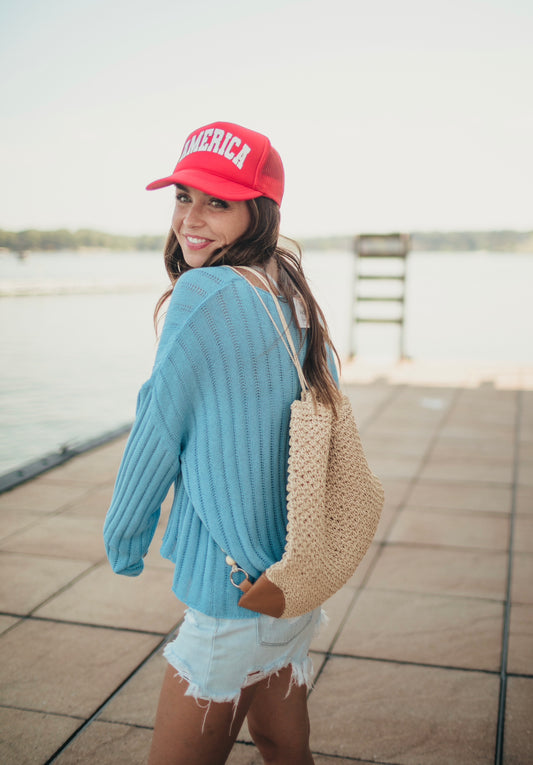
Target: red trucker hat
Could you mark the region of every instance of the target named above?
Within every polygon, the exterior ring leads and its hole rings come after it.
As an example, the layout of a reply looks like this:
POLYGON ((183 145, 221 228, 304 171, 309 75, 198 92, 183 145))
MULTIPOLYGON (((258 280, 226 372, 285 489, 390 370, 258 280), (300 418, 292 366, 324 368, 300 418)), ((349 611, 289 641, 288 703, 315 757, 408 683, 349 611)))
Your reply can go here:
POLYGON ((170 176, 152 182, 145 188, 152 190, 180 183, 230 201, 245 200, 264 196, 273 200, 280 206, 283 195, 284 185, 284 171, 280 156, 266 136, 233 123, 216 122, 200 128, 191 133, 185 143, 179 160, 173 172, 170 176))

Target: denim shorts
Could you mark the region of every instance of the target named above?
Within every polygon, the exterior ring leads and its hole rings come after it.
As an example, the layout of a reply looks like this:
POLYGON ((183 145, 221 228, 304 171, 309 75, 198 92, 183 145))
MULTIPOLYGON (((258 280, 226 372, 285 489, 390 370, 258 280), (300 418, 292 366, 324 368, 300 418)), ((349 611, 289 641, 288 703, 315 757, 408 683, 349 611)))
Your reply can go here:
POLYGON ((279 619, 263 615, 258 617, 239 619, 223 619, 211 617, 189 608, 175 638, 165 646, 163 655, 181 678, 189 684, 185 695, 216 702, 238 701, 242 689, 277 672, 292 664, 291 684, 311 686, 313 671, 311 659, 308 654, 311 641, 324 617, 320 608, 299 617, 288 619, 279 619))

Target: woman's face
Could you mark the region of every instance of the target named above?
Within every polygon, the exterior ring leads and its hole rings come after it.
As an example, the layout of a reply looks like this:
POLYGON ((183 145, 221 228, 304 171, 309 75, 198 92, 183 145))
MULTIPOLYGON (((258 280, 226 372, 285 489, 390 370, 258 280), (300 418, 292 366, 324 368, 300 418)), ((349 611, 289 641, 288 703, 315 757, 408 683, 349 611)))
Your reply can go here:
POLYGON ((250 213, 246 201, 225 201, 194 188, 179 184, 176 188, 176 202, 172 222, 172 228, 181 247, 185 261, 192 268, 202 267, 215 251, 236 241, 248 228, 250 221, 250 213))

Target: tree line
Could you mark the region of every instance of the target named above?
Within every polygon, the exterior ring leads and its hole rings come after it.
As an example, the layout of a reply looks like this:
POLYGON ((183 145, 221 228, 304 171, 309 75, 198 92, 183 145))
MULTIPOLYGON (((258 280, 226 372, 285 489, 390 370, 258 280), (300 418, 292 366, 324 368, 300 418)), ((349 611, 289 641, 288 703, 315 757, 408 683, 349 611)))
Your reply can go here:
POLYGON ((477 251, 481 250, 499 252, 533 252, 533 231, 497 230, 493 231, 467 231, 445 232, 415 232, 412 236, 412 249, 420 251, 477 251))
MULTIPOLYGON (((85 248, 98 248, 129 251, 136 250, 161 252, 164 246, 165 237, 158 235, 143 235, 133 236, 112 234, 86 229, 72 231, 65 229, 46 231, 31 229, 15 232, 0 229, 0 249, 6 249, 18 253, 37 251, 77 250, 85 248)), ((415 251, 467 251, 482 250, 502 252, 533 252, 533 231, 499 230, 501 231, 466 231, 444 232, 437 231, 411 232, 411 249, 415 251)), ((354 245, 354 236, 345 235, 325 237, 307 238, 299 240, 304 250, 326 249, 352 250, 354 245)))
MULTIPOLYGON (((515 253, 533 253, 533 231, 496 230, 492 231, 453 231, 449 232, 433 231, 420 231, 410 232, 411 242, 411 250, 424 252, 447 251, 487 251, 515 253)), ((353 250, 355 237, 347 236, 333 236, 300 240, 304 249, 324 249, 353 250)))
POLYGON ((18 253, 33 251, 77 250, 85 248, 99 248, 130 251, 135 250, 153 250, 162 251, 165 240, 164 236, 141 235, 137 236, 117 235, 86 229, 72 231, 65 229, 46 231, 31 229, 15 232, 0 229, 0 247, 18 253))

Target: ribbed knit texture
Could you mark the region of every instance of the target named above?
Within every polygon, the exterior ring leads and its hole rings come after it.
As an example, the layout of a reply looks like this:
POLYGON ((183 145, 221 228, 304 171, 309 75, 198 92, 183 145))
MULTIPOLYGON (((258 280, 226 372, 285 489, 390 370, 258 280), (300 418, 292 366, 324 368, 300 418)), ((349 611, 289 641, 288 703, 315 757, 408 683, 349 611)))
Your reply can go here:
MULTIPOLYGON (((182 602, 210 616, 225 618, 249 618, 252 613, 237 606, 241 593, 230 584, 223 548, 254 578, 283 556, 286 530, 286 495, 290 406, 301 393, 296 370, 267 314, 250 285, 227 267, 192 269, 177 281, 169 306, 152 374, 139 393, 136 417, 124 454, 104 529, 104 541, 114 572, 131 576, 139 575, 159 519, 161 503, 174 483, 174 500, 160 553, 175 563, 173 591, 182 602)), ((263 290, 262 297, 274 311, 271 295, 263 290)), ((299 348, 299 332, 293 327, 294 341, 299 348)), ((290 321, 290 308, 283 304, 284 313, 290 321)))

